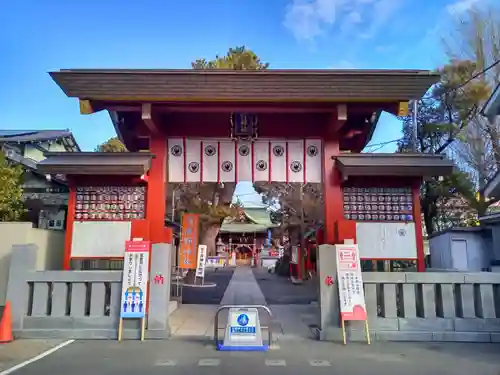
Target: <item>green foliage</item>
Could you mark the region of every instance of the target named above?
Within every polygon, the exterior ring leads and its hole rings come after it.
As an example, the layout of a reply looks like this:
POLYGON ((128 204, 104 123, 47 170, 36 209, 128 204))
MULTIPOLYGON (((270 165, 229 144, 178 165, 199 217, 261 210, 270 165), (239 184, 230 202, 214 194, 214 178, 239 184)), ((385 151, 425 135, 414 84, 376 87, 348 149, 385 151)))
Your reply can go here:
POLYGON ((14 165, 9 165, 2 152, 0 154, 0 221, 18 221, 23 217, 25 210, 22 198, 23 191, 22 188, 22 182, 23 170, 20 166, 14 165))
POLYGON ((123 143, 116 137, 113 137, 101 144, 96 147, 95 152, 126 152, 128 151, 123 143))
POLYGON ((204 58, 198 59, 191 64, 193 69, 199 69, 201 70, 212 69, 247 70, 263 70, 269 67, 269 63, 263 63, 259 57, 252 51, 245 48, 245 46, 241 46, 234 48, 230 48, 225 56, 217 56, 212 60, 207 60, 204 58))
MULTIPOLYGON (((490 93, 489 88, 485 82, 481 80, 468 82, 477 72, 476 64, 472 61, 464 60, 451 60, 449 64, 440 69, 441 79, 439 83, 435 85, 427 96, 419 101, 417 121, 417 144, 413 146, 413 136, 414 126, 412 117, 403 119, 403 137, 399 144, 399 152, 408 152, 413 151, 436 154, 446 153, 450 155, 451 145, 464 139, 464 131, 474 119, 478 117, 481 105, 490 93)), ((443 216, 443 207, 456 213, 454 217, 459 219, 451 225, 462 225, 464 221, 469 221, 473 215, 463 212, 462 202, 466 203, 470 210, 480 213, 486 209, 484 199, 476 199, 478 187, 473 183, 470 173, 464 166, 459 164, 455 173, 442 179, 435 178, 426 180, 422 185, 421 194, 421 203, 425 226, 428 235, 441 228, 440 224, 445 220, 443 216)))
MULTIPOLYGON (((240 201, 235 204, 231 203, 234 187, 227 184, 224 186, 217 184, 206 183, 202 184, 186 184, 177 188, 178 196, 178 200, 176 206, 176 211, 179 216, 183 212, 195 213, 200 214, 202 229, 206 229, 212 226, 220 226, 226 217, 236 216, 240 201)), ((263 63, 259 57, 252 51, 241 46, 234 48, 230 48, 225 56, 216 56, 214 60, 198 59, 192 63, 192 68, 200 70, 209 69, 252 70, 259 70, 268 69, 269 63, 263 63)))

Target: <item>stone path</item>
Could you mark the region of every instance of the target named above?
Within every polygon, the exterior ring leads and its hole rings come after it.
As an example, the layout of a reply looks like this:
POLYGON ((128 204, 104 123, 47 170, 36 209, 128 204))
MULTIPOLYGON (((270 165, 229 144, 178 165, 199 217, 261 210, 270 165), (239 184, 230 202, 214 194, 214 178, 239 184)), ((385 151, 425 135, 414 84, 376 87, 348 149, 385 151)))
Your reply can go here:
POLYGON ((233 276, 225 292, 220 305, 266 305, 266 300, 256 280, 251 268, 247 267, 239 267, 234 270, 233 276))
MULTIPOLYGON (((182 306, 178 309, 169 317, 169 321, 172 335, 175 336, 204 338, 208 340, 213 338, 213 331, 215 314, 219 305, 213 305, 188 304, 182 306)), ((265 305, 265 298, 256 281, 251 269, 246 267, 238 267, 234 271, 231 279, 225 291, 222 299, 220 305, 265 305)), ((227 311, 220 314, 219 327, 221 336, 224 327, 227 321, 227 311)), ((199 292, 205 291, 200 288, 199 292)), ((206 293, 211 293, 207 289, 206 293)))
MULTIPOLYGON (((261 326, 268 328, 263 328, 263 336, 267 337, 268 329, 273 332, 273 340, 310 340, 315 338, 314 329, 318 321, 317 317, 318 309, 316 305, 267 305, 266 298, 258 284, 253 271, 248 267, 237 267, 234 272, 222 299, 220 305, 266 305, 271 309, 274 317, 270 318, 266 312, 260 310, 259 315, 261 326)), ((214 317, 219 305, 198 305, 183 305, 169 317, 172 336, 193 339, 211 341, 214 335, 214 317)), ((221 338, 227 321, 228 313, 225 311, 220 313, 219 320, 219 334, 221 338)))

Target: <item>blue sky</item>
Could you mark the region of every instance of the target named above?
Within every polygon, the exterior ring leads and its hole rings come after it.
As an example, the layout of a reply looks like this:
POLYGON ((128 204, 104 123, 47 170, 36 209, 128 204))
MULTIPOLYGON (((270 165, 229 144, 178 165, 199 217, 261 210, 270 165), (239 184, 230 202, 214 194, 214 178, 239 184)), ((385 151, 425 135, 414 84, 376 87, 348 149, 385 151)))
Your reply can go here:
MULTIPOLYGON (((16 0, 3 3, 0 13, 0 129, 70 129, 83 149, 89 150, 114 135, 113 128, 105 112, 83 117, 79 113, 77 100, 66 98, 46 72, 63 68, 189 68, 191 61, 201 57, 211 58, 218 54, 224 54, 230 46, 244 45, 252 49, 274 68, 385 68, 432 69, 446 62, 441 43, 451 19, 488 0, 242 0, 194 1, 141 0, 137 2, 112 0, 16 0)), ((399 138, 401 126, 397 120, 384 115, 371 143, 379 143, 399 138)), ((393 151, 394 143, 378 151, 393 151)))

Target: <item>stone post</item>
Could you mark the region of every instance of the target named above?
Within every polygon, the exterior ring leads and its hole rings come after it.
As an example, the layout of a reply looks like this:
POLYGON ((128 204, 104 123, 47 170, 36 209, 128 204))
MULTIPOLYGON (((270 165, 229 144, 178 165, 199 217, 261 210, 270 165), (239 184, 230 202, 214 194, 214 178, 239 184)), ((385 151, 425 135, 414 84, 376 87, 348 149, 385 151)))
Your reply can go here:
POLYGON ((23 319, 27 312, 29 296, 29 286, 27 282, 27 274, 31 271, 35 271, 36 267, 36 262, 38 247, 33 244, 25 244, 21 245, 12 245, 7 291, 6 301, 10 301, 12 316, 12 330, 15 332, 22 331, 23 319))
POLYGON ((156 338, 160 339, 169 337, 170 333, 170 327, 168 321, 170 297, 171 293, 171 259, 172 245, 166 243, 152 244, 151 258, 149 302, 148 321, 146 338, 156 338))
POLYGON ((492 239, 491 244, 492 242, 492 251, 491 258, 492 256, 491 266, 492 272, 500 272, 500 227, 495 225, 491 227, 492 239))
POLYGON ((325 244, 318 246, 318 257, 317 261, 318 275, 320 286, 319 300, 320 308, 320 330, 319 339, 330 341, 341 341, 342 339, 338 286, 336 262, 336 254, 334 245, 325 244), (328 283, 329 277, 333 281, 333 285, 328 283))

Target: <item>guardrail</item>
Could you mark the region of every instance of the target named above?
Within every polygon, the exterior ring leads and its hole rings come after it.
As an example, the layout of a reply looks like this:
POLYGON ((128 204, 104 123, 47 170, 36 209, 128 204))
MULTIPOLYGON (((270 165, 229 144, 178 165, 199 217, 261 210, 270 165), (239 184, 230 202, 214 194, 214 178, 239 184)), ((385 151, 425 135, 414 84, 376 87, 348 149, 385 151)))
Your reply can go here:
MULTIPOLYGON (((215 314, 214 323, 214 339, 216 346, 219 342, 218 334, 219 326, 219 318, 220 312, 224 310, 228 310, 232 308, 236 308, 242 310, 240 311, 245 311, 245 309, 250 309, 252 308, 261 309, 267 312, 269 316, 271 322, 273 316, 271 310, 267 306, 263 305, 223 305, 218 308, 215 314)), ((268 346, 270 347, 272 343, 272 334, 270 325, 268 326, 260 326, 261 330, 266 328, 268 331, 268 346)))

